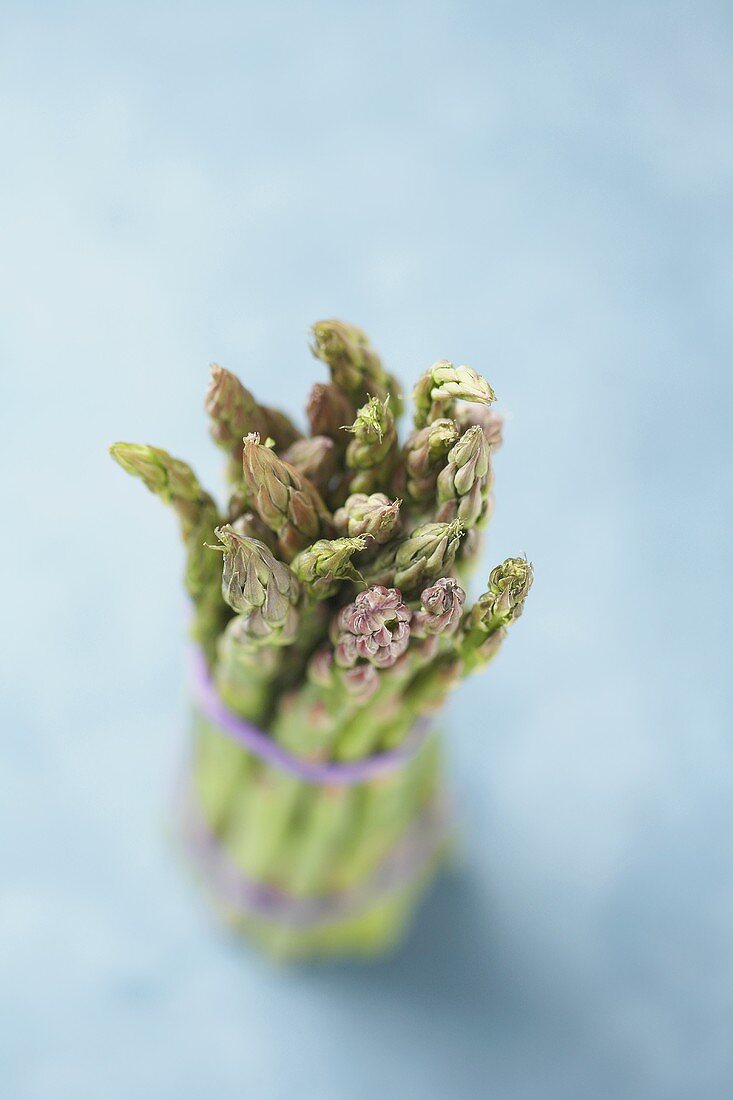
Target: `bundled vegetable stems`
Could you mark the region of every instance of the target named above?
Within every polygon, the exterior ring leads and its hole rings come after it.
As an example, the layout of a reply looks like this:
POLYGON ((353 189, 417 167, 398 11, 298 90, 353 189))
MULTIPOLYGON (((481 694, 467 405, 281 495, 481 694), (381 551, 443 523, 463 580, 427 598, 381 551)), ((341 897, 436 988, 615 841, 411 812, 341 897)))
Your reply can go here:
MULTIPOLYGON (((458 681, 496 656, 511 623, 521 615, 534 574, 525 558, 509 558, 490 572, 487 588, 470 608, 461 584, 479 550, 478 534, 492 514, 493 455, 501 442, 501 419, 493 412, 494 391, 476 371, 441 360, 428 369, 414 386, 414 427, 402 445, 396 427, 402 404, 397 385, 360 329, 338 320, 314 325, 312 353, 328 367, 330 379, 315 385, 306 406, 310 433, 304 436, 285 414, 259 403, 234 374, 215 364, 205 401, 212 437, 226 455, 228 502, 220 508, 185 463, 154 447, 117 442, 111 456, 176 511, 186 551, 185 585, 193 606, 193 636, 204 654, 219 696, 229 709, 264 731, 286 751, 309 761, 353 762, 401 748, 421 718, 438 708, 458 681)), ((440 759, 434 736, 392 773, 351 785, 316 784, 250 754, 200 708, 195 717, 194 791, 206 826, 246 880, 273 889, 295 907, 306 899, 326 903, 322 920, 287 920, 253 909, 229 914, 266 947, 279 955, 379 951, 395 940, 442 850, 439 842, 401 883, 382 886, 397 851, 410 851, 440 812, 440 759)))

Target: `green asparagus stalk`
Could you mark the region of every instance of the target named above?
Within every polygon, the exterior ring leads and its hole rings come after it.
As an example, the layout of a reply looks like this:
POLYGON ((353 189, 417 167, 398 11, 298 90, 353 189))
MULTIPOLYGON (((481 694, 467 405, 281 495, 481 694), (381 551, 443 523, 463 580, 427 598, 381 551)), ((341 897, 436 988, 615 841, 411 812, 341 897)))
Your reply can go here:
POLYGON ((353 668, 360 659, 366 661, 380 669, 390 668, 404 652, 409 642, 412 613, 402 599, 401 593, 395 588, 390 589, 375 585, 358 594, 353 602, 342 609, 335 620, 333 631, 335 663, 342 668, 353 668))
POLYGON ((149 490, 174 509, 180 521, 182 537, 186 541, 198 527, 203 516, 216 514, 212 496, 204 491, 190 466, 162 449, 146 445, 118 442, 110 446, 110 454, 127 473, 140 478, 149 490))
POLYGON ((306 410, 312 436, 326 436, 333 441, 337 456, 341 459, 350 439, 343 427, 353 422, 356 412, 356 405, 341 388, 333 383, 316 383, 311 390, 306 410))
POLYGON ((465 593, 454 579, 444 577, 426 588, 421 594, 419 609, 411 614, 410 643, 388 669, 380 674, 379 689, 370 701, 368 711, 354 712, 346 723, 342 724, 336 735, 336 755, 341 759, 355 759, 370 754, 383 738, 384 731, 404 710, 402 695, 405 685, 412 681, 419 671, 433 662, 439 649, 439 639, 450 639, 458 629, 465 601, 465 593))
MULTIPOLYGON (((221 730, 202 713, 194 708, 193 723, 193 788, 205 821, 216 834, 223 835, 230 810, 238 789, 247 782, 247 773, 255 763, 238 744, 222 734, 221 730)), ((245 701, 245 709, 256 715, 257 710, 255 697, 256 687, 253 683, 249 696, 245 701)), ((247 690, 246 679, 242 677, 241 681, 242 691, 247 690)))
POLYGON ((287 870, 288 888, 297 896, 317 895, 322 892, 323 883, 331 866, 334 852, 347 829, 350 809, 350 793, 346 788, 334 786, 307 793, 307 805, 301 818, 304 827, 283 834, 286 846, 285 859, 289 858, 290 866, 287 870))
POLYGON ((459 518, 467 528, 482 524, 488 513, 488 499, 491 481, 490 468, 490 448, 482 428, 476 425, 468 428, 449 452, 446 464, 437 478, 437 520, 444 522, 459 518))
POLYGON ((383 743, 388 748, 399 741, 410 728, 415 715, 440 706, 459 680, 493 660, 506 637, 508 625, 522 614, 526 597, 532 585, 534 573, 532 565, 525 558, 509 558, 490 572, 487 590, 465 616, 455 637, 455 643, 430 662, 425 663, 403 690, 403 710, 383 743))
POLYGON ((328 495, 329 484, 336 470, 336 448, 333 440, 325 435, 296 440, 281 456, 282 460, 296 469, 312 483, 324 499, 328 495))
POLYGON ((221 596, 219 567, 206 548, 206 542, 211 540, 220 519, 214 500, 201 486, 190 466, 162 449, 146 445, 119 442, 110 446, 110 454, 126 472, 141 479, 148 489, 173 509, 178 518, 182 537, 186 550, 185 585, 194 607, 192 634, 211 659, 217 635, 223 628, 229 616, 221 596))
POLYGON ((280 458, 268 447, 261 443, 258 435, 252 433, 243 440, 243 460, 244 482, 253 504, 262 521, 277 535, 279 550, 286 561, 291 561, 296 554, 317 539, 329 535, 331 527, 331 518, 318 492, 306 477, 280 458))
POLYGON ((352 537, 363 537, 366 541, 364 550, 359 553, 359 560, 365 562, 375 557, 384 545, 396 538, 401 528, 401 500, 390 500, 384 493, 374 493, 369 495, 362 493, 355 493, 350 495, 334 515, 334 526, 339 534, 352 537))
POLYGON ((491 449, 492 454, 503 445, 503 418, 494 409, 487 406, 473 403, 461 406, 456 412, 456 419, 459 427, 463 431, 476 424, 483 430, 487 443, 491 449))
POLYGON ((235 532, 239 535, 254 539, 265 544, 274 556, 277 552, 277 539, 274 533, 262 521, 256 514, 250 511, 244 511, 230 518, 229 522, 235 532))
POLYGON ((282 652, 276 647, 260 649, 251 636, 242 617, 238 616, 230 621, 220 638, 218 646, 215 681, 218 693, 229 708, 256 726, 263 728, 267 725, 273 705, 273 687, 282 665, 282 652))
POLYGON ((301 801, 308 796, 304 784, 291 774, 261 764, 250 769, 247 783, 239 785, 228 815, 224 837, 228 851, 246 874, 259 881, 271 882, 274 876, 278 854, 289 825, 301 801))
POLYGON ((307 685, 284 700, 273 724, 273 735, 288 748, 303 755, 322 756, 329 754, 338 730, 370 700, 379 685, 377 670, 384 669, 395 663, 406 648, 409 640, 409 624, 412 614, 396 590, 375 586, 358 594, 353 602, 338 612, 333 624, 334 652, 322 647, 309 664, 307 685))
POLYGON ((435 497, 438 474, 444 465, 446 457, 459 438, 459 429, 455 421, 445 418, 439 418, 432 423, 412 432, 403 449, 401 473, 402 484, 397 485, 398 491, 403 493, 408 505, 423 508, 432 503, 435 497))
MULTIPOLYGON (((298 636, 300 617, 298 609, 301 593, 300 582, 288 566, 277 560, 263 543, 239 534, 228 524, 216 531, 223 548, 222 592, 237 615, 224 633, 219 649, 216 683, 221 696, 228 705, 259 726, 265 726, 270 718, 275 695, 273 686, 282 667, 284 647, 291 646, 298 636)), ((271 775, 270 770, 246 757, 241 766, 248 778, 246 785, 241 779, 237 790, 247 792, 242 806, 242 797, 236 797, 217 817, 225 823, 225 834, 231 847, 247 864, 261 855, 263 846, 258 835, 264 820, 273 815, 271 790, 287 789, 289 799, 295 796, 293 777, 271 775)))
POLYGON ((284 449, 291 446, 301 435, 288 418, 277 410, 261 406, 235 375, 217 364, 212 364, 210 381, 205 400, 205 406, 210 418, 210 432, 213 439, 229 456, 227 471, 230 480, 236 485, 242 481, 242 440, 245 435, 256 433, 263 439, 272 438, 278 448, 284 449))
POLYGON ((323 645, 313 656, 308 665, 306 681, 299 689, 289 692, 282 701, 273 723, 272 734, 277 741, 296 754, 313 759, 324 759, 330 755, 336 732, 347 719, 366 705, 379 687, 379 676, 375 666, 366 663, 343 669, 335 664, 332 649, 323 645))
MULTIPOLYGON (((317 789, 304 784, 291 774, 264 767, 258 770, 254 781, 235 803, 228 832, 229 847, 248 874, 260 876, 270 873, 288 858, 292 844, 287 838, 295 819, 304 822, 300 832, 309 834, 303 842, 306 852, 315 853, 321 852, 319 814, 310 822, 308 816, 320 793, 317 789)), ((272 734, 284 747, 301 756, 322 756, 328 751, 327 735, 334 722, 329 722, 329 707, 334 713, 363 706, 376 687, 376 670, 372 667, 339 671, 336 676, 331 676, 332 656, 323 652, 310 662, 308 682, 298 690, 290 693, 281 705, 274 720, 272 734)), ((301 852, 300 841, 296 847, 301 852)))
POLYGON ((300 595, 300 585, 296 576, 286 564, 277 560, 265 544, 253 538, 241 534, 231 525, 222 525, 214 531, 219 540, 223 554, 222 593, 225 600, 240 618, 240 630, 250 638, 253 645, 290 645, 296 637, 298 625, 298 613, 296 609, 300 595))
POLYGON ((459 650, 467 671, 471 671, 491 658, 495 651, 491 641, 498 635, 503 636, 503 630, 523 613, 526 598, 533 584, 534 572, 533 565, 524 558, 507 558, 489 574, 487 590, 479 597, 466 622, 459 650))
MULTIPOLYGON (((277 774, 270 769, 260 769, 260 774, 248 796, 248 806, 235 809, 229 833, 231 843, 243 865, 252 873, 260 873, 272 863, 301 793, 301 785, 291 775, 277 774)), ((330 542, 322 540, 293 558, 293 577, 297 576, 313 599, 325 599, 343 579, 352 575, 351 556, 364 545, 364 539, 341 539, 330 542)), ((313 728, 311 724, 301 727, 297 725, 289 730, 275 727, 274 734, 291 749, 309 749, 307 736, 313 728)), ((303 857, 307 866, 319 848, 318 832, 313 836, 309 830, 305 851, 312 854, 303 857)), ((237 594, 242 586, 241 581, 234 590, 237 594)), ((303 690, 297 693, 302 702, 303 690)))
POLYGON ((462 520, 456 519, 448 523, 427 523, 415 528, 407 538, 396 544, 389 545, 373 561, 365 566, 365 577, 370 584, 383 584, 392 583, 405 595, 409 597, 426 585, 449 572, 453 564, 465 529, 462 520))
POLYGON ((437 752, 437 740, 433 738, 422 747, 417 757, 408 763, 402 771, 376 779, 351 792, 350 813, 344 815, 348 823, 341 848, 331 854, 331 876, 333 888, 343 888, 360 881, 372 874, 379 863, 390 851, 406 830, 412 826, 417 816, 436 795, 440 758, 437 752))
POLYGON ((354 437, 347 447, 345 458, 347 467, 354 472, 350 485, 350 492, 368 494, 389 488, 398 456, 398 442, 395 421, 389 406, 389 397, 383 399, 371 397, 358 411, 354 422, 347 429, 354 437))
POLYGON ((257 432, 265 439, 268 434, 268 427, 264 413, 249 390, 245 388, 236 376, 214 362, 210 368, 211 376, 205 399, 205 407, 210 419, 210 434, 214 441, 229 457, 227 475, 234 484, 241 482, 241 450, 243 437, 250 432, 257 432))
POLYGON ((264 543, 238 533, 230 524, 215 529, 223 552, 222 591, 225 600, 237 616, 230 622, 221 639, 216 674, 217 687, 224 701, 236 711, 257 724, 266 722, 272 702, 272 686, 281 664, 280 647, 291 645, 297 636, 299 624, 300 583, 288 566, 276 559, 264 543))
POLYGON ((311 330, 313 338, 311 348, 313 355, 327 364, 330 370, 333 383, 356 405, 360 405, 371 395, 381 398, 392 396, 397 416, 400 408, 399 388, 395 380, 385 370, 378 355, 363 332, 355 326, 336 320, 318 321, 311 330))
MULTIPOLYGON (((412 797, 415 790, 415 778, 423 775, 421 764, 417 760, 403 774, 367 785, 365 792, 349 791, 338 818, 338 831, 321 830, 317 850, 321 861, 310 868, 309 885, 314 889, 324 889, 327 868, 337 860, 339 843, 346 837, 347 850, 340 855, 345 862, 347 882, 368 873, 381 855, 407 826, 419 807, 412 797), (365 826, 353 837, 361 809, 365 826)), ((440 636, 447 638, 456 633, 466 595, 452 578, 443 578, 422 593, 419 610, 412 616, 413 633, 424 640, 404 651, 380 672, 380 686, 367 707, 355 713, 351 724, 339 740, 338 753, 341 759, 356 759, 370 754, 385 736, 385 724, 395 712, 394 700, 399 697, 401 687, 431 660, 440 636)), ((338 620, 341 630, 339 645, 347 638, 347 660, 352 661, 353 650, 366 640, 368 659, 373 660, 380 647, 372 640, 379 632, 384 605, 395 602, 395 595, 390 601, 381 598, 379 614, 375 617, 372 608, 375 598, 370 599, 366 614, 359 615, 356 604, 342 612, 338 620), (353 630, 361 630, 356 636, 356 647, 352 642, 353 630)), ((316 795, 311 800, 317 804, 316 795)))
POLYGON ((319 540, 295 556, 291 564, 293 572, 308 593, 318 600, 326 599, 336 594, 341 584, 347 580, 361 581, 361 577, 351 561, 354 555, 367 547, 367 539, 360 537, 329 540, 319 540))
MULTIPOLYGON (((311 681, 320 692, 318 700, 327 716, 330 702, 331 728, 348 713, 364 712, 363 702, 353 695, 351 708, 338 693, 340 687, 343 695, 345 680, 339 681, 339 675, 354 677, 366 684, 370 697, 374 689, 375 671, 388 669, 396 663, 407 647, 411 614, 397 591, 374 587, 360 593, 355 600, 338 614, 334 624, 334 660, 327 654, 320 654, 311 675, 311 681)), ((295 845, 295 856, 289 879, 296 889, 307 892, 316 891, 323 886, 324 877, 339 844, 347 833, 354 810, 354 791, 311 790, 306 796, 302 811, 308 826, 300 832, 302 837, 295 845)), ((289 831, 286 815, 282 815, 280 833, 287 849, 289 831)), ((288 730, 279 729, 280 736, 287 736, 288 730)), ((292 803, 286 809, 292 813, 292 803)), ((292 836, 288 844, 293 848, 292 836)))
POLYGON ((457 401, 474 402, 485 405, 491 405, 496 399, 493 389, 485 379, 470 367, 464 366, 456 367, 448 361, 438 361, 419 380, 413 392, 415 427, 419 429, 443 417, 454 417, 455 405, 457 401))

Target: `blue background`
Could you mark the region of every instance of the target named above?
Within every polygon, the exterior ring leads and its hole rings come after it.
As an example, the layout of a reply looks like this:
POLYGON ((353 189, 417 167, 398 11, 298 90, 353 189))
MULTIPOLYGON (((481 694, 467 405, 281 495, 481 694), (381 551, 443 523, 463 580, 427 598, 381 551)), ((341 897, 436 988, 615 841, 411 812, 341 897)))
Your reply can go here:
POLYGON ((719 3, 341 3, 3 4, 0 10, 1 248, 2 677, 0 1003, 1 1093, 10 1100, 229 1098, 497 1097, 505 1100, 726 1098, 733 1088, 733 877, 731 873, 731 359, 732 9, 719 3), (486 565, 526 550, 538 569, 530 604, 491 674, 462 687, 447 712, 450 763, 464 825, 462 863, 429 897, 409 942, 394 959, 371 966, 278 969, 218 934, 166 835, 169 798, 186 742, 181 558, 172 518, 109 462, 104 449, 113 438, 153 441, 191 460, 210 485, 220 470, 200 409, 210 359, 236 370, 257 393, 297 411, 321 368, 306 352, 307 325, 325 315, 359 322, 407 383, 438 356, 472 364, 492 380, 508 419, 486 565))

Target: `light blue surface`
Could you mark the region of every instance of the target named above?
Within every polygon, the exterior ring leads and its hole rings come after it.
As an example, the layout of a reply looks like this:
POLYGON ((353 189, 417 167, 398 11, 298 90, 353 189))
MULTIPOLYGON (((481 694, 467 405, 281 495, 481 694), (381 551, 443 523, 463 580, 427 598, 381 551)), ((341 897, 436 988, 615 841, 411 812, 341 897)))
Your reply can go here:
POLYGON ((0 966, 0 1093, 9 1100, 474 1098, 505 1100, 722 1100, 732 1094, 731 657, 731 182, 731 7, 717 4, 355 4, 3 4, 0 37, 2 389, 3 576, 0 966), (199 407, 211 358, 239 371, 256 392, 298 410, 320 368, 305 351, 308 323, 330 314, 358 321, 407 382, 437 356, 469 363, 488 374, 509 417, 506 447, 497 460, 498 508, 488 550, 491 563, 526 549, 538 568, 530 605, 491 675, 462 689, 448 711, 451 768, 465 825, 463 866, 434 893, 401 954, 374 967, 278 970, 218 935, 164 835, 168 800, 185 741, 180 553, 171 518, 104 456, 112 438, 153 441, 191 459, 210 483, 219 469, 199 407))

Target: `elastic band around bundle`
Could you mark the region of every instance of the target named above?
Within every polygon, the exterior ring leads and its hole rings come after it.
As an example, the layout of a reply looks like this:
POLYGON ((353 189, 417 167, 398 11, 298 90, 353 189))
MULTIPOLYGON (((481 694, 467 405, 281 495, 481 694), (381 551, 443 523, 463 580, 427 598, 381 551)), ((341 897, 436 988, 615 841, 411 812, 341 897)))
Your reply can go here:
POLYGON ((271 736, 245 720, 227 707, 219 696, 202 652, 197 649, 193 651, 192 668, 192 679, 195 701, 202 714, 219 729, 254 755, 272 766, 313 784, 324 785, 351 786, 379 777, 391 774, 402 768, 421 748, 428 736, 430 723, 425 719, 418 720, 399 748, 358 760, 345 762, 317 762, 292 754, 276 742, 271 736))
POLYGON ((414 887, 426 873, 449 841, 448 823, 445 808, 438 802, 427 806, 365 881, 345 890, 318 896, 295 896, 268 884, 252 879, 243 872, 206 822, 193 791, 189 791, 182 804, 182 838, 189 856, 208 889, 224 909, 235 915, 258 917, 270 924, 303 930, 324 927, 367 911, 386 897, 414 887))

